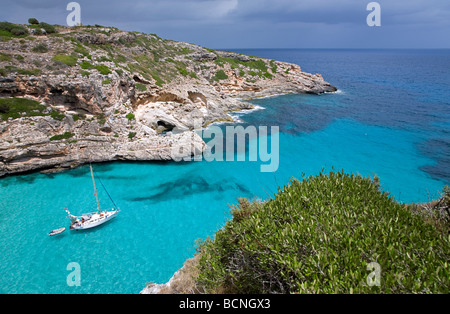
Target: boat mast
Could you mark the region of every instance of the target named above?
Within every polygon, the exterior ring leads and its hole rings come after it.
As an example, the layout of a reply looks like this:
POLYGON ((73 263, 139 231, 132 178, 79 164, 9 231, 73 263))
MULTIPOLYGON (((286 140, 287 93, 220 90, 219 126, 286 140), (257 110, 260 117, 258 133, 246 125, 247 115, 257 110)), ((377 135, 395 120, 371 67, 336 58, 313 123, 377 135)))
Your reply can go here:
POLYGON ((96 187, 93 171, 91 163, 90 165, 90 169, 93 182, 94 189, 95 193, 94 193, 96 197, 98 211, 100 214, 101 210, 98 196, 97 188, 96 187))

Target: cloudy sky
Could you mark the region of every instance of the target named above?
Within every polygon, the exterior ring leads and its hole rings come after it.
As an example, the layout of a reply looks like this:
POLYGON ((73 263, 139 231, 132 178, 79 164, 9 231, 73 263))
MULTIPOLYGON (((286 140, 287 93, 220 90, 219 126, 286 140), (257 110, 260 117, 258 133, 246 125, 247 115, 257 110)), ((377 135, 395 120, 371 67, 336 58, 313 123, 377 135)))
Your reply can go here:
MULTIPOLYGON (((189 42, 212 48, 450 48, 450 0, 377 0, 381 7, 381 27, 369 27, 365 21, 370 12, 365 9, 372 0, 134 0, 77 0, 81 7, 81 19, 83 24, 113 26, 126 30, 131 30, 157 34, 164 38, 189 42)), ((17 23, 25 23, 30 16, 52 24, 66 25, 66 17, 70 12, 65 9, 70 1, 52 0, 1 0, 0 22, 5 20, 17 23)))

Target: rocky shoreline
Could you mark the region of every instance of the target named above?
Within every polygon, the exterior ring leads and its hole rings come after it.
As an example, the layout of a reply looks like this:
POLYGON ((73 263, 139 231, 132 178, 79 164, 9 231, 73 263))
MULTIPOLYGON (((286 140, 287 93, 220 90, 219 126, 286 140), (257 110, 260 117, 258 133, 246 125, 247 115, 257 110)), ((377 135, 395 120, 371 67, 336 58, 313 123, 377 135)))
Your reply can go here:
POLYGON ((88 162, 99 162, 119 160, 151 161, 156 160, 167 160, 201 154, 206 144, 193 130, 200 123, 202 127, 218 121, 233 121, 228 113, 253 108, 246 100, 278 94, 293 93, 311 93, 318 94, 337 91, 335 87, 326 82, 321 75, 302 72, 298 65, 222 51, 216 51, 191 44, 164 40, 155 35, 121 31, 115 28, 83 27, 70 28, 60 26, 55 34, 14 38, 0 42, 0 101, 16 98, 23 98, 35 101, 43 106, 41 110, 19 111, 12 114, 12 105, 0 107, 0 177, 30 171, 54 171, 73 168, 88 162), (174 147, 184 147, 174 153, 174 147))

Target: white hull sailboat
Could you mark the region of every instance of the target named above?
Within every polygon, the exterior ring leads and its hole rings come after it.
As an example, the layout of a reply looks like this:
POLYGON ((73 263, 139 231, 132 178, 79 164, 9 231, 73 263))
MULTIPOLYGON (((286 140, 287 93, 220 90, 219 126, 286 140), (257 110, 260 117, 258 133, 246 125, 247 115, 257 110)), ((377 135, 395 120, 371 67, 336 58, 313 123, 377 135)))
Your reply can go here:
POLYGON ((98 226, 116 217, 119 212, 118 210, 107 211, 106 210, 102 212, 96 212, 87 214, 83 214, 81 217, 73 216, 67 211, 71 220, 70 230, 83 230, 93 228, 98 226))
MULTIPOLYGON (((86 214, 82 214, 82 216, 77 216, 71 215, 67 209, 66 211, 71 222, 70 226, 70 230, 83 230, 93 228, 103 224, 109 221, 117 216, 120 211, 115 207, 114 209, 110 210, 101 210, 94 176, 93 172, 92 165, 90 165, 90 169, 93 182, 96 199, 97 203, 97 212, 90 213, 86 214)), ((114 203, 111 198, 112 203, 114 203)))

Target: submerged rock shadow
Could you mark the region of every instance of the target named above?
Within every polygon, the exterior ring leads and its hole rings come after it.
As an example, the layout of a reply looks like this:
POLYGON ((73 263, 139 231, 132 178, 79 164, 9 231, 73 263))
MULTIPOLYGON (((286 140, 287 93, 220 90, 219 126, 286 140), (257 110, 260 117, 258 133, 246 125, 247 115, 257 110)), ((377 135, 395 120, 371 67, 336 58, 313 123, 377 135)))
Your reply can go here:
POLYGON ((146 202, 155 203, 173 199, 180 199, 197 194, 216 192, 222 193, 224 191, 233 189, 238 190, 242 193, 242 196, 247 196, 251 194, 250 190, 244 185, 237 183, 223 183, 225 182, 209 183, 205 178, 199 177, 194 177, 190 178, 181 178, 177 180, 164 183, 159 185, 156 193, 148 196, 143 196, 131 197, 126 200, 136 202, 146 202))

